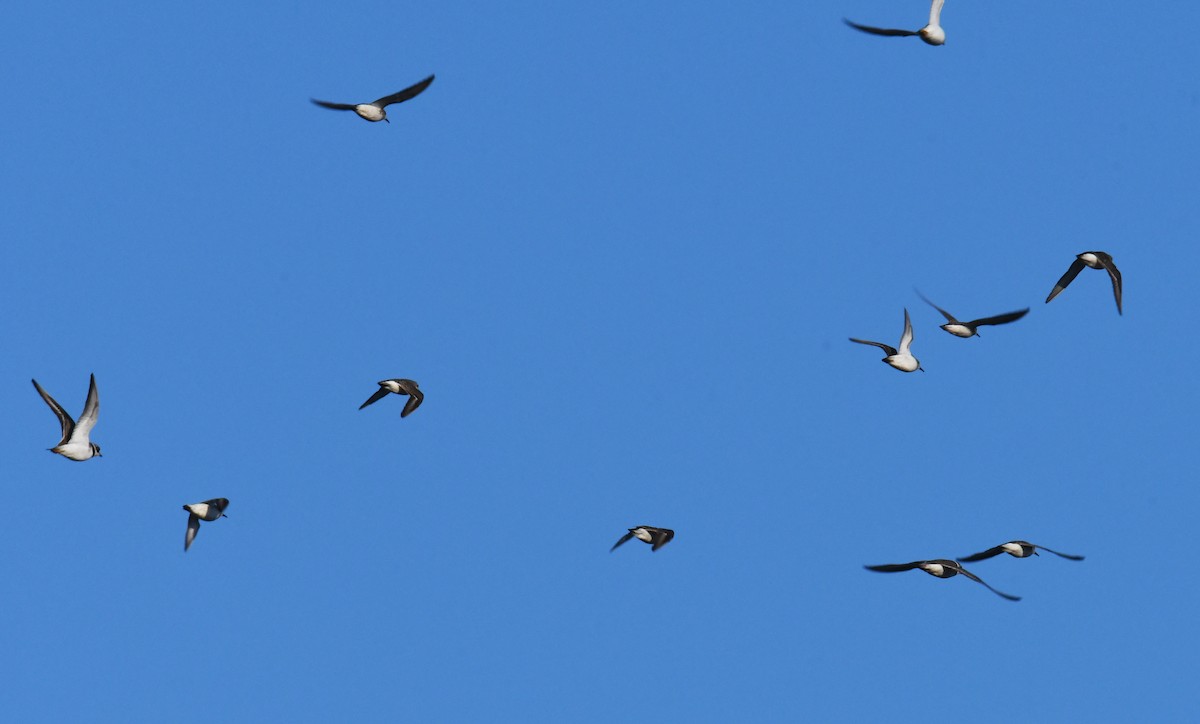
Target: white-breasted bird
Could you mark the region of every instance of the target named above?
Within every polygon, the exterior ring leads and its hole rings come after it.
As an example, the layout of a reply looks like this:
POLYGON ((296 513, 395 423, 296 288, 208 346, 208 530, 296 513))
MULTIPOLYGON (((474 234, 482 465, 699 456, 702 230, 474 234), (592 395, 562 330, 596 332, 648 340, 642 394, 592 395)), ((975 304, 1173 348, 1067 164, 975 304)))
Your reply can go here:
POLYGON ((1111 280, 1115 299, 1119 314, 1123 314, 1122 309, 1122 281, 1121 274, 1113 262, 1112 255, 1102 251, 1088 251, 1077 255, 1076 259, 1056 284, 1045 301, 1048 303, 1066 288, 1075 278, 1085 266, 1095 269, 1103 269, 1107 271, 1111 280))
POLYGON ((913 31, 901 29, 890 29, 861 25, 844 18, 844 22, 851 27, 866 33, 882 36, 893 36, 897 37, 918 36, 926 43, 935 46, 944 45, 946 36, 943 29, 940 25, 940 16, 945 0, 932 0, 928 24, 919 30, 913 31))
POLYGON ((909 314, 905 307, 904 312, 904 328, 898 349, 882 343, 854 338, 849 338, 851 342, 879 347, 888 354, 882 361, 903 372, 910 372, 918 370, 925 371, 921 367, 918 359, 911 354, 910 347, 914 336, 909 314))
POLYGON ((431 75, 425 79, 405 89, 369 103, 353 104, 346 104, 310 99, 315 104, 325 108, 337 110, 351 110, 364 119, 372 122, 387 121, 387 114, 385 108, 389 105, 400 103, 411 99, 423 92, 433 81, 435 76, 431 75))
POLYGON ((614 544, 610 550, 611 552, 633 538, 637 539, 652 545, 652 552, 658 550, 672 540, 674 536, 674 530, 642 525, 633 528, 629 528, 627 533, 614 544))
POLYGON ((198 532, 201 520, 208 522, 215 521, 222 517, 228 517, 223 513, 229 504, 229 500, 224 498, 217 498, 194 504, 186 504, 182 506, 185 511, 190 512, 185 537, 185 552, 189 549, 198 532))
POLYGON ((1083 556, 1067 554, 1056 551, 1024 541, 1011 541, 978 553, 956 559, 962 562, 974 562, 990 558, 1005 552, 1016 558, 1023 558, 1038 555, 1038 548, 1069 560, 1080 561, 1084 560, 1083 556))
POLYGON ((397 378, 377 382, 380 388, 357 409, 361 410, 391 393, 410 396, 401 413, 402 418, 412 413, 423 401, 423 394, 418 387, 418 383, 409 379, 397 378))
POLYGON ((1001 592, 993 588, 977 576, 964 568, 957 562, 946 559, 935 559, 901 564, 888 564, 872 566, 864 566, 866 569, 879 572, 898 572, 919 569, 933 576, 945 579, 960 574, 983 585, 1001 597, 1014 601, 1019 601, 1020 597, 1001 592))
POLYGON ((980 326, 1006 324, 1020 319, 1029 312, 1029 308, 1017 311, 979 319, 967 322, 961 322, 948 312, 935 304, 918 291, 919 296, 943 315, 948 320, 947 324, 940 325, 940 328, 955 336, 966 338, 978 335, 976 328, 980 326))
POLYGON ((44 401, 48 404, 59 420, 62 432, 61 440, 51 451, 73 461, 84 461, 96 456, 101 456, 100 446, 90 441, 90 433, 97 421, 99 404, 98 393, 94 374, 91 374, 89 390, 82 413, 77 421, 73 420, 59 404, 33 378, 32 383, 44 401))

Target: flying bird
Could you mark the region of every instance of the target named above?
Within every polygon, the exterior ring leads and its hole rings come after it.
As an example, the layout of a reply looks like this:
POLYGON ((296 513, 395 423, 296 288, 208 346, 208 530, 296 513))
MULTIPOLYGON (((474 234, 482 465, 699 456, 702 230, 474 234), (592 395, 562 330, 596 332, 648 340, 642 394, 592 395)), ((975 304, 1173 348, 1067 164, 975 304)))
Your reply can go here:
POLYGON ((974 562, 990 558, 1005 552, 1016 558, 1023 558, 1038 554, 1038 549, 1044 550, 1066 559, 1077 561, 1085 560, 1083 556, 1066 554, 1024 541, 1012 541, 969 556, 958 558, 959 562, 974 562))
POLYGON ((978 319, 968 322, 961 322, 948 312, 935 304, 918 291, 918 295, 927 303, 938 311, 947 319, 948 323, 940 326, 940 328, 955 336, 966 338, 978 335, 976 328, 980 326, 1006 324, 1017 320, 1028 314, 1029 308, 990 317, 978 319))
POLYGON ((359 410, 381 399, 390 393, 408 395, 409 397, 401 413, 402 418, 407 416, 420 406, 423 400, 423 394, 418 388, 418 383, 409 379, 396 378, 377 382, 380 387, 375 393, 360 406, 359 410))
POLYGON ((944 0, 932 0, 928 24, 919 30, 913 31, 901 29, 890 29, 861 25, 844 18, 844 22, 851 27, 866 33, 882 36, 891 36, 898 37, 919 36, 925 43, 935 46, 943 45, 945 41, 945 33, 939 22, 944 0))
POLYGON ((610 552, 614 551, 626 542, 635 537, 639 540, 652 545, 652 551, 657 551, 673 539, 674 535, 674 530, 643 525, 632 528, 611 547, 610 552))
POLYGON ((1001 597, 1014 601, 1019 601, 1020 597, 1001 592, 993 588, 977 576, 970 572, 954 561, 945 559, 926 560, 902 564, 890 564, 871 566, 864 566, 866 569, 879 572, 897 572, 906 571, 918 568, 934 576, 941 578, 950 578, 956 575, 961 574, 983 585, 1001 597))
POLYGON ((225 516, 224 511, 229 504, 229 500, 224 498, 217 498, 194 504, 186 504, 182 506, 184 510, 189 512, 189 516, 185 538, 185 552, 189 549, 195 538, 200 527, 200 521, 213 522, 225 516))
POLYGON ((1119 314, 1123 314, 1122 309, 1122 280, 1121 275, 1114 263, 1111 255, 1101 251, 1090 251, 1079 254, 1049 294, 1045 302, 1048 303, 1066 288, 1075 278, 1085 266, 1095 269, 1106 269, 1111 279, 1115 299, 1119 314))
POLYGON ((74 421, 66 411, 33 378, 32 382, 38 392, 59 419, 62 435, 60 442, 49 450, 75 461, 84 461, 96 456, 101 456, 100 446, 90 441, 90 433, 97 421, 99 404, 96 382, 92 373, 88 393, 83 411, 78 420, 74 421))
POLYGON ((388 105, 400 103, 411 99, 423 92, 433 81, 435 76, 431 75, 425 79, 407 88, 391 95, 386 96, 370 103, 354 104, 346 104, 310 99, 315 104, 328 109, 353 111, 362 118, 371 122, 388 121, 385 109, 388 105))
POLYGON ((910 347, 913 340, 913 331, 908 311, 904 308, 904 330, 899 345, 899 350, 888 345, 882 343, 853 338, 849 338, 852 342, 879 347, 888 354, 882 361, 903 372, 910 372, 918 370, 924 371, 919 362, 910 352, 910 347))

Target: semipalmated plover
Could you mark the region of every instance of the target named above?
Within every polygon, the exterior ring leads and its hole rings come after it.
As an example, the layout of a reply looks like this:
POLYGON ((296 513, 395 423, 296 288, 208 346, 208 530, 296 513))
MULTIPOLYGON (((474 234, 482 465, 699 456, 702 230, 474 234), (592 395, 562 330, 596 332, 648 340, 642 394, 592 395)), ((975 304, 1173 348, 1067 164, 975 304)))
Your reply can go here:
POLYGON ((903 564, 889 564, 873 566, 864 566, 866 569, 879 572, 898 572, 919 569, 939 578, 948 578, 961 574, 981 584, 1002 597, 1014 601, 1019 601, 1020 597, 1015 596, 1001 592, 993 588, 977 576, 970 572, 954 561, 946 559, 935 559, 926 561, 919 561, 903 564))
POLYGON ((943 45, 945 41, 945 33, 939 23, 944 0, 932 0, 928 24, 919 30, 913 31, 901 29, 890 29, 861 25, 844 18, 845 23, 851 27, 866 33, 883 36, 897 36, 901 37, 918 36, 926 43, 934 46, 943 45))
POLYGON ((1066 554, 1041 546, 1024 541, 1012 541, 969 556, 958 558, 959 562, 974 562, 990 558, 1005 552, 1014 557, 1023 558, 1038 554, 1038 548, 1067 559, 1078 561, 1084 560, 1083 556, 1066 554))
POLYGON ((879 347, 888 354, 882 361, 903 372, 911 372, 919 369, 923 371, 918 360, 910 352, 910 348, 913 338, 913 330, 908 311, 904 308, 904 329, 900 342, 899 350, 888 345, 882 343, 853 338, 849 338, 852 342, 879 347))
POLYGON ((611 548, 610 553, 629 540, 635 538, 652 545, 652 551, 656 551, 671 541, 674 535, 674 531, 670 529, 652 527, 643 525, 628 529, 628 533, 618 540, 611 548))
POLYGON ((313 103, 326 108, 337 110, 349 110, 353 111, 362 118, 372 122, 387 121, 385 107, 389 105, 404 102, 418 95, 426 89, 434 80, 434 74, 427 78, 403 90, 370 103, 354 104, 343 104, 311 99, 313 103))
POLYGON ((189 512, 189 516, 185 538, 185 553, 189 548, 198 532, 201 520, 208 522, 215 521, 221 517, 226 517, 224 511, 229 504, 229 500, 224 498, 217 498, 194 504, 186 504, 182 506, 184 510, 189 512))
POLYGON ((409 396, 401 414, 402 419, 412 413, 423 402, 423 394, 418 388, 418 383, 410 379, 396 378, 377 382, 380 388, 366 401, 360 406, 359 410, 381 399, 390 393, 400 394, 409 396))
POLYGON ((918 291, 919 296, 938 311, 947 319, 948 323, 940 326, 940 328, 955 336, 966 338, 978 335, 976 328, 980 326, 1005 324, 1020 319, 1028 313, 1028 308, 1021 310, 985 318, 978 319, 968 322, 961 322, 948 312, 935 304, 918 291))
POLYGON ((1085 266, 1095 269, 1106 269, 1111 279, 1115 299, 1119 314, 1123 314, 1122 309, 1122 279, 1119 271, 1113 262, 1111 255, 1101 251, 1089 251, 1077 255, 1076 259, 1056 284, 1046 299, 1047 304, 1068 286, 1085 266))
POLYGON ((33 378, 32 382, 35 388, 59 419, 62 431, 62 438, 58 444, 49 450, 71 460, 82 461, 101 455, 100 446, 90 441, 90 432, 97 422, 98 412, 98 393, 95 378, 91 375, 89 390, 83 411, 78 420, 74 421, 58 403, 33 378))

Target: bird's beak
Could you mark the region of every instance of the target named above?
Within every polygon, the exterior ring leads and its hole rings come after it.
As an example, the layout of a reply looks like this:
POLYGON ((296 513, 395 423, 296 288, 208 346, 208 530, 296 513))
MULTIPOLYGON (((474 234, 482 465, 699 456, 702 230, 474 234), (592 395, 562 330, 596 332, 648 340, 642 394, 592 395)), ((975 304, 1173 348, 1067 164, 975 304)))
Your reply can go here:
POLYGON ((390 121, 389 119, 385 117, 383 120, 386 122, 388 122, 390 125, 390 121))

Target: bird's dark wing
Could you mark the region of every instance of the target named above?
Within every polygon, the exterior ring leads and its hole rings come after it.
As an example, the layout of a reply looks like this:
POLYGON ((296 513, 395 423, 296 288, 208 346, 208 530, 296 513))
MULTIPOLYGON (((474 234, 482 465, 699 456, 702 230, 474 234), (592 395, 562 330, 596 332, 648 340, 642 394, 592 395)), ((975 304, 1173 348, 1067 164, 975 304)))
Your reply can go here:
POLYGON ((380 107, 385 107, 388 105, 406 101, 422 93, 433 81, 436 76, 430 75, 429 77, 405 89, 391 95, 376 100, 371 104, 380 107))
POLYGON ((620 538, 610 549, 610 553, 634 537, 634 533, 631 529, 627 534, 620 538))
POLYGON ((917 561, 915 562, 900 564, 888 564, 872 566, 863 566, 868 570, 880 572, 898 572, 911 570, 920 566, 924 561, 917 561))
POLYGON ((1069 285, 1084 267, 1086 265, 1081 260, 1076 259, 1060 279, 1047 297, 1046 303, 1049 302, 1069 285))
POLYGON ((1113 262, 1111 256, 1107 255, 1100 256, 1100 261, 1109 274, 1111 278, 1115 298, 1119 314, 1123 314, 1122 309, 1122 279, 1119 271, 1113 262))
POLYGON ((997 546, 978 553, 965 557, 958 558, 957 560, 961 562, 973 562, 991 558, 1004 552, 1003 546, 997 546))
POLYGON ((926 297, 918 290, 914 290, 923 300, 938 311, 951 323, 958 323, 958 321, 955 317, 945 310, 939 307, 926 297))
POLYGON ((309 99, 315 104, 325 108, 337 110, 355 110, 357 104, 345 104, 323 101, 315 99, 309 99))
POLYGON ((419 390, 415 390, 410 395, 401 413, 401 418, 406 417, 419 407, 423 400, 423 395, 419 390))
POLYGON ((70 438, 75 426, 74 422, 67 412, 33 379, 31 381, 42 398, 50 407, 59 419, 62 433, 62 438, 59 445, 66 443, 70 438))
POLYGON ((187 526, 187 530, 185 536, 185 552, 189 549, 197 534, 200 526, 199 517, 193 513, 190 512, 187 526))
POLYGON ((860 31, 874 35, 885 36, 896 36, 901 37, 918 35, 918 31, 912 31, 900 29, 887 29, 861 25, 844 18, 844 22, 849 26, 860 31))
POLYGON ((1022 598, 1010 594, 1004 593, 992 587, 977 576, 959 565, 955 567, 959 573, 983 585, 996 594, 1006 599, 1013 601, 1018 601, 1022 598))
POLYGON ((1026 309, 980 319, 967 323, 968 327, 988 325, 996 325, 1008 323, 1015 321, 1023 317, 1030 311, 1027 307, 1026 309))
POLYGON ((674 531, 670 529, 655 529, 654 540, 652 547, 652 552, 657 550, 664 546, 672 540, 674 535, 674 531))
POLYGON ((1063 553, 1041 546, 1033 546, 1036 548, 1049 552, 1066 559, 1078 561, 1084 560, 1084 556, 1072 555, 1063 553))
POLYGON ((417 409, 422 403, 424 396, 415 382, 411 380, 402 379, 397 381, 401 391, 410 396, 406 403, 401 414, 402 418, 407 416, 417 409))
POLYGON ((370 405, 386 396, 389 392, 386 388, 380 387, 373 395, 358 408, 360 410, 370 405))
POLYGON ((853 338, 849 338, 850 341, 862 344, 874 346, 878 347, 883 350, 889 355, 894 355, 898 353, 896 349, 886 344, 853 338))

